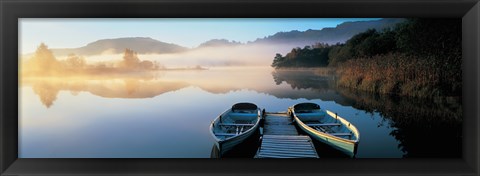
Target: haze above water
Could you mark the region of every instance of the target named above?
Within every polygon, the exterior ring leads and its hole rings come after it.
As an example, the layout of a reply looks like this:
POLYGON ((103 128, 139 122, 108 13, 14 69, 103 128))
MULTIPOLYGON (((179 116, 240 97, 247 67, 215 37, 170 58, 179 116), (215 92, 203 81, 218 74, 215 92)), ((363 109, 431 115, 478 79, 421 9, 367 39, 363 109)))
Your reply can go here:
MULTIPOLYGON (((251 66, 269 66, 272 62, 273 58, 276 53, 280 53, 285 54, 291 51, 294 45, 271 45, 256 44, 252 45, 224 46, 204 47, 184 52, 160 54, 139 54, 138 56, 140 60, 146 60, 155 61, 168 68, 190 67, 194 66, 211 67, 251 66)), ((100 55, 86 56, 86 60, 91 63, 100 62, 113 62, 122 60, 123 54, 115 54, 107 50, 100 55)))
POLYGON ((111 77, 98 75, 92 76, 64 78, 52 77, 22 77, 20 85, 19 158, 210 158, 213 142, 208 130, 209 123, 219 114, 236 102, 252 102, 269 111, 285 111, 288 107, 301 102, 315 102, 325 109, 332 110, 356 125, 362 135, 357 155, 358 158, 442 157, 461 157, 461 140, 442 142, 439 138, 447 136, 457 140, 461 126, 461 105, 458 100, 442 100, 426 103, 419 99, 397 98, 366 94, 349 90, 335 88, 335 77, 312 70, 276 71, 269 67, 218 67, 207 70, 168 71, 137 72, 139 73, 111 77), (451 129, 448 133, 443 129, 451 129))
MULTIPOLYGON (((117 21, 82 19, 72 21, 59 19, 22 19, 19 38, 22 44, 19 51, 22 55, 19 63, 19 158, 210 158, 214 152, 213 141, 208 128, 212 120, 234 104, 240 102, 252 102, 269 112, 286 111, 288 107, 301 102, 313 102, 328 110, 334 111, 357 127, 361 136, 356 158, 462 157, 462 106, 459 99, 445 98, 429 100, 371 94, 337 87, 336 76, 327 74, 321 69, 274 70, 270 66, 277 52, 284 56, 296 47, 303 47, 321 41, 329 44, 346 41, 356 34, 372 28, 380 30, 393 26, 403 19, 330 19, 332 23, 328 25, 326 19, 289 19, 287 24, 280 19, 259 19, 258 24, 244 19, 209 19, 194 23, 200 26, 174 27, 175 19, 129 20, 121 19, 117 21), (195 37, 211 39, 229 38, 226 33, 245 36, 242 44, 226 40, 207 40, 193 48, 182 47, 182 42, 191 42, 195 37), (290 31, 291 26, 297 28, 301 24, 308 24, 303 31, 290 31), (214 26, 232 27, 225 20, 238 24, 231 30, 214 26), (273 32, 259 35, 257 29, 267 29, 273 32), (154 38, 144 37, 111 38, 126 36, 143 36, 143 34, 154 38), (84 44, 69 48, 60 48, 71 46, 81 40, 84 44), (175 38, 178 42, 168 43, 165 38, 175 38), (64 34, 74 38, 65 40, 64 34), (38 46, 36 53, 31 52, 38 46)), ((316 143, 321 158, 344 157, 316 143)), ((240 157, 251 157, 252 152, 246 150, 240 157)))

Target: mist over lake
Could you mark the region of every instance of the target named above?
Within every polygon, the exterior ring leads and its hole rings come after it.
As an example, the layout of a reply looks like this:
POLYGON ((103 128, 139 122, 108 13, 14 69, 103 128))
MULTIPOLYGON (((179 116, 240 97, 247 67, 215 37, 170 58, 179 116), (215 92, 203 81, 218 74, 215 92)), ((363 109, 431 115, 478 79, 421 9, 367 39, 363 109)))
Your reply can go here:
MULTIPOLYGON (((108 27, 102 22, 74 21, 70 24, 52 19, 24 19, 21 24, 33 28, 24 28, 19 54, 19 158, 237 158, 253 158, 257 153, 263 133, 263 127, 237 147, 223 155, 209 128, 221 113, 233 109, 232 105, 242 102, 249 102, 270 113, 286 114, 293 105, 307 102, 319 105, 320 109, 335 113, 357 128, 361 137, 354 155, 346 155, 327 143, 312 139, 313 148, 321 158, 460 158, 462 153, 462 97, 460 27, 461 19, 387 19, 330 19, 333 23, 320 19, 301 19, 297 22, 262 19, 262 23, 250 22, 240 19, 232 20, 238 29, 230 31, 219 28, 222 21, 210 19, 201 23, 181 20, 174 22, 163 19, 139 21, 115 21, 111 23, 130 29, 137 24, 138 32, 113 29, 111 34, 100 29, 108 27), (69 48, 56 34, 72 26, 82 27, 92 35, 99 35, 93 40, 82 40, 84 44, 69 48), (206 40, 192 44, 186 35, 228 36, 235 30, 240 37, 235 41, 219 37, 206 40), (276 28, 274 33, 252 37, 256 30, 276 28), (31 35, 34 28, 45 38, 41 42, 31 35), (166 24, 191 26, 168 31, 166 24), (57 24, 58 29, 45 30, 45 24, 57 24), (433 39, 442 38, 441 42, 431 44, 433 39), (99 29, 98 34, 93 33, 91 29, 99 29), (296 26, 311 26, 302 28, 296 26)), ((310 135, 301 129, 298 121, 288 119, 302 137, 310 135)), ((329 134, 344 134, 323 131, 329 134)), ((73 34, 81 34, 72 29, 73 34)))
MULTIPOLYGON (((178 53, 173 53, 157 54, 153 53, 139 54, 138 57, 145 60, 156 61, 167 67, 180 67, 191 66, 191 67, 199 65, 205 67, 224 67, 228 66, 232 67, 239 66, 267 66, 272 63, 271 56, 278 52, 285 53, 291 50, 292 46, 279 44, 278 45, 256 44, 254 45, 222 46, 196 48, 192 50, 178 53)), ((124 53, 118 54, 114 54, 107 52, 100 55, 87 56, 86 59, 92 62, 99 62, 118 61, 122 59, 124 53)))

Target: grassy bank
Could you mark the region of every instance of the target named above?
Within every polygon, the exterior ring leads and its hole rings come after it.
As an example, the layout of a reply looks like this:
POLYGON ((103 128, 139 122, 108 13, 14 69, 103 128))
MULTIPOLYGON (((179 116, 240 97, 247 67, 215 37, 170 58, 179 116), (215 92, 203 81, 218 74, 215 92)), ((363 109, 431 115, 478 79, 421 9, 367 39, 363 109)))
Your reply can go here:
POLYGON ((388 54, 384 55, 379 55, 367 58, 351 59, 337 67, 338 82, 337 86, 352 88, 369 92, 385 94, 391 94, 405 96, 420 97, 424 98, 442 96, 456 96, 461 95, 461 72, 457 69, 439 59, 431 58, 420 58, 416 56, 408 56, 404 54, 388 54))

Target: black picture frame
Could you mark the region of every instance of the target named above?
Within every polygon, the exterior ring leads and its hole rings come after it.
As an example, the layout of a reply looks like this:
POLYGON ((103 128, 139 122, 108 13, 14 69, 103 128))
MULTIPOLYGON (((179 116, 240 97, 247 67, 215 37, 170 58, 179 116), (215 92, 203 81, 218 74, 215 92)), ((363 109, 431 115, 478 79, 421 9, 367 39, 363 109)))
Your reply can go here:
POLYGON ((289 0, 203 0, 199 1, 187 0, 176 1, 172 0, 155 1, 145 0, 124 0, 120 1, 102 0, 0 0, 0 68, 0 113, 0 175, 148 175, 292 175, 479 175, 479 109, 479 82, 480 4, 478 0, 425 0, 421 1, 409 0, 301 0, 297 1, 289 0), (306 159, 179 159, 17 159, 18 146, 18 18, 97 18, 99 17, 107 18, 200 17, 221 17, 225 18, 238 17, 251 18, 310 17, 402 17, 455 18, 462 18, 463 76, 463 115, 464 119, 463 132, 463 157, 458 159, 430 158, 426 159, 306 159))

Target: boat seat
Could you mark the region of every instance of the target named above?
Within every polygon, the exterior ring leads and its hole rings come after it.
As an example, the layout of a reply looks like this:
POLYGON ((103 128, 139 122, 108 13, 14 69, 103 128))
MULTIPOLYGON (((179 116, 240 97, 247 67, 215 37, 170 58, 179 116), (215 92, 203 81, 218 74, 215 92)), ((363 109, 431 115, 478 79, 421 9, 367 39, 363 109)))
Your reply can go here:
POLYGON ((324 117, 325 115, 325 113, 321 112, 312 112, 310 113, 298 113, 294 114, 297 115, 299 117, 324 117))
POLYGON ((216 136, 234 136, 238 134, 232 133, 215 133, 216 136))
POLYGON ((336 136, 350 136, 353 134, 349 133, 328 133, 328 134, 336 136))
POLYGON ((308 126, 339 126, 342 124, 338 123, 329 123, 317 124, 311 123, 313 124, 305 124, 308 126))
POLYGON ((312 127, 319 131, 326 133, 334 133, 334 131, 329 128, 325 128, 325 126, 322 127, 318 126, 314 126, 312 127))
POLYGON ((226 126, 254 126, 254 124, 244 124, 230 123, 220 123, 217 125, 226 126))
POLYGON ((229 113, 228 116, 233 117, 256 117, 259 115, 256 113, 246 113, 232 112, 233 113, 229 113))

